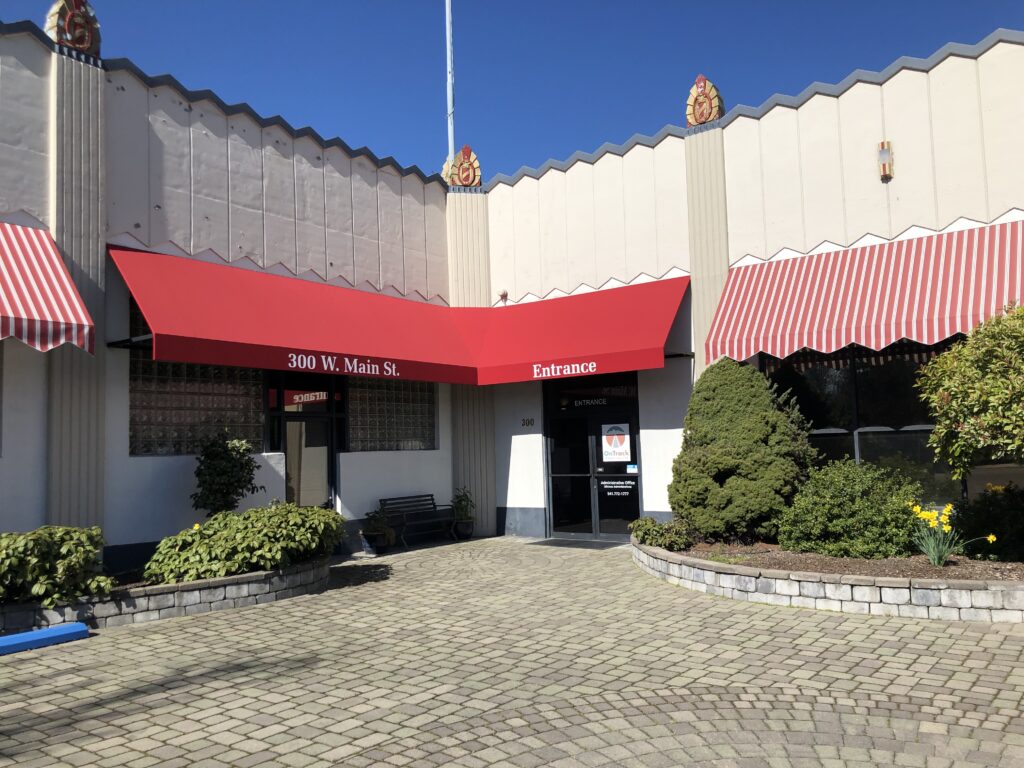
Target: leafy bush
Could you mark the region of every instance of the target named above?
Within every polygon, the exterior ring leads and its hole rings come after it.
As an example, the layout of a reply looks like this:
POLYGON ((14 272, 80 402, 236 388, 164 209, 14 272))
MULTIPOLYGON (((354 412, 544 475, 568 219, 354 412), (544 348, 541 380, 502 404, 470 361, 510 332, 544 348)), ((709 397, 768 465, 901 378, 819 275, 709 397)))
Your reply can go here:
POLYGON ((839 557, 880 558, 902 556, 910 551, 916 523, 910 507, 921 494, 921 485, 892 470, 867 463, 858 464, 849 459, 842 459, 812 471, 807 481, 796 495, 791 506, 784 511, 779 522, 779 542, 784 549, 799 552, 810 552, 839 557))
POLYGON ((266 490, 254 483, 254 477, 260 466, 253 456, 253 449, 247 441, 229 439, 224 435, 206 439, 201 445, 195 472, 198 488, 191 496, 194 510, 207 510, 208 516, 225 511, 235 511, 244 496, 266 490))
POLYGON ((464 522, 473 521, 476 503, 472 496, 471 492, 465 487, 455 489, 451 502, 456 521, 464 522))
POLYGON ((995 542, 978 542, 967 547, 968 554, 986 557, 993 556, 1002 561, 1024 561, 1024 489, 1011 483, 1004 486, 990 485, 974 499, 959 504, 956 515, 957 522, 967 538, 985 537, 990 533, 996 536, 995 542))
POLYGON ((967 339, 934 358, 921 371, 918 384, 936 424, 929 441, 938 459, 949 464, 955 478, 963 478, 974 465, 985 459, 1024 463, 1024 308, 1018 308, 979 324, 967 339))
POLYGON ((395 544, 397 536, 393 527, 389 524, 389 520, 382 503, 373 510, 367 513, 363 519, 360 532, 364 535, 373 536, 379 535, 383 536, 387 546, 391 546, 395 544))
POLYGON ((640 544, 657 547, 671 551, 680 551, 688 549, 694 542, 694 537, 682 522, 676 520, 660 523, 655 519, 650 517, 644 517, 630 523, 629 527, 632 534, 640 544))
POLYGON ((113 580, 100 574, 99 552, 104 544, 101 531, 99 527, 83 528, 56 526, 45 526, 27 533, 0 533, 0 602, 38 602, 47 607, 71 603, 85 595, 104 595, 113 585, 113 580))
POLYGON ((215 515, 206 522, 162 540, 145 568, 145 579, 152 583, 171 583, 224 576, 285 567, 294 563, 329 554, 344 536, 343 518, 334 511, 316 507, 300 508, 294 504, 277 502, 265 508, 254 508, 242 513, 223 512, 215 515))
POLYGON ((676 517, 699 538, 711 541, 771 539, 777 534, 777 518, 785 510, 817 455, 809 441, 807 424, 789 396, 780 396, 766 378, 754 368, 725 358, 706 369, 694 388, 685 422, 682 448, 673 465, 673 480, 669 487, 669 500, 676 517))

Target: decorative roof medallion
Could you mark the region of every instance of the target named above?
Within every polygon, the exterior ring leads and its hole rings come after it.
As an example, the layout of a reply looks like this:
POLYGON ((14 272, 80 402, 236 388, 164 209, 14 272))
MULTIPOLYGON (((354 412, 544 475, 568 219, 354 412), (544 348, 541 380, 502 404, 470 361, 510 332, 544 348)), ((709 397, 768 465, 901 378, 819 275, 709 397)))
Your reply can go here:
POLYGON ((481 185, 481 171, 480 164, 476 155, 471 149, 469 145, 465 145, 455 156, 452 161, 446 161, 442 174, 450 186, 476 187, 481 185))
POLYGON ((686 112, 687 126, 691 127, 713 121, 722 117, 724 113, 724 103, 716 87, 703 74, 699 74, 689 93, 686 112))
POLYGON ((100 27, 95 12, 87 0, 57 0, 51 8, 46 21, 46 33, 57 43, 95 57, 100 56, 100 27))

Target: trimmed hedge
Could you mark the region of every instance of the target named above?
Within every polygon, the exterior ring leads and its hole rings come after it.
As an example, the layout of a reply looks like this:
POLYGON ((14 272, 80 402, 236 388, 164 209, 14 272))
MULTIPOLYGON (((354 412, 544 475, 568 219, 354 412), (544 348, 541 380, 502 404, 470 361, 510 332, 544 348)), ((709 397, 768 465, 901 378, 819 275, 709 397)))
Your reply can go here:
POLYGON ((225 576, 278 568, 329 554, 344 537, 344 518, 334 511, 316 507, 301 508, 294 504, 278 502, 267 507, 250 509, 242 513, 223 512, 215 515, 206 522, 162 540, 145 568, 144 578, 151 583, 172 583, 225 576))
POLYGON ((779 543, 785 549, 797 552, 813 552, 829 556, 877 559, 902 556, 911 552, 916 520, 908 507, 922 496, 920 483, 909 480, 897 472, 868 463, 857 464, 852 459, 843 459, 814 470, 794 499, 793 504, 782 513, 779 523, 779 543))
POLYGON ((691 532, 679 521, 675 520, 659 523, 656 519, 649 517, 644 517, 630 523, 629 527, 632 534, 640 544, 657 547, 671 551, 684 551, 694 544, 694 538, 691 532))
POLYGON ((705 541, 775 539, 779 515, 786 509, 817 455, 808 438, 808 426, 790 397, 781 395, 757 369, 725 358, 706 369, 694 387, 684 425, 683 446, 673 465, 673 480, 668 489, 671 508, 684 527, 705 541))
POLYGON ((113 585, 113 579, 100 574, 101 567, 99 554, 104 544, 101 529, 97 527, 84 528, 57 526, 44 526, 27 533, 0 533, 0 603, 37 602, 46 607, 72 603, 84 595, 105 595, 113 585))

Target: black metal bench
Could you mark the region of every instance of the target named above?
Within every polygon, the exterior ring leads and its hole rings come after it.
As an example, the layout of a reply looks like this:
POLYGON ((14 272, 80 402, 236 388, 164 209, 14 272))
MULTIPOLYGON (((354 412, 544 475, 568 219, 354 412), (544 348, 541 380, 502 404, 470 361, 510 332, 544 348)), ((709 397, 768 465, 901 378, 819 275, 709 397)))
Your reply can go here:
POLYGON ((428 536, 444 534, 454 539, 453 527, 455 520, 452 505, 437 505, 432 494, 422 494, 410 496, 380 499, 379 504, 396 536, 404 546, 408 546, 407 537, 416 538, 424 538, 428 536))

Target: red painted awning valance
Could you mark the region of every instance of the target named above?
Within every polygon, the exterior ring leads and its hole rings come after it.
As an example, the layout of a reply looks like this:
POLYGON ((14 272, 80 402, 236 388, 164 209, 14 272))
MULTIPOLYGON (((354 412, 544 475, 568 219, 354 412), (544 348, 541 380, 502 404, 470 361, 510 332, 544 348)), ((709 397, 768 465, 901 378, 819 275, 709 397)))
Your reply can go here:
POLYGON ((65 343, 77 346, 91 353, 94 349, 94 327, 93 322, 73 282, 51 235, 44 230, 0 222, 0 339, 15 338, 41 351, 47 351, 65 343))
POLYGON ((153 333, 153 359, 258 368, 372 376, 467 384, 492 384, 663 367, 665 342, 689 282, 685 277, 500 308, 451 308, 186 258, 110 247, 111 255, 153 333))
POLYGON ((760 352, 783 358, 804 348, 829 353, 854 343, 876 351, 902 339, 930 345, 969 330, 1022 298, 1024 222, 1012 222, 812 255, 781 259, 731 269, 706 342, 706 352, 709 362, 724 356, 742 361, 760 352))

